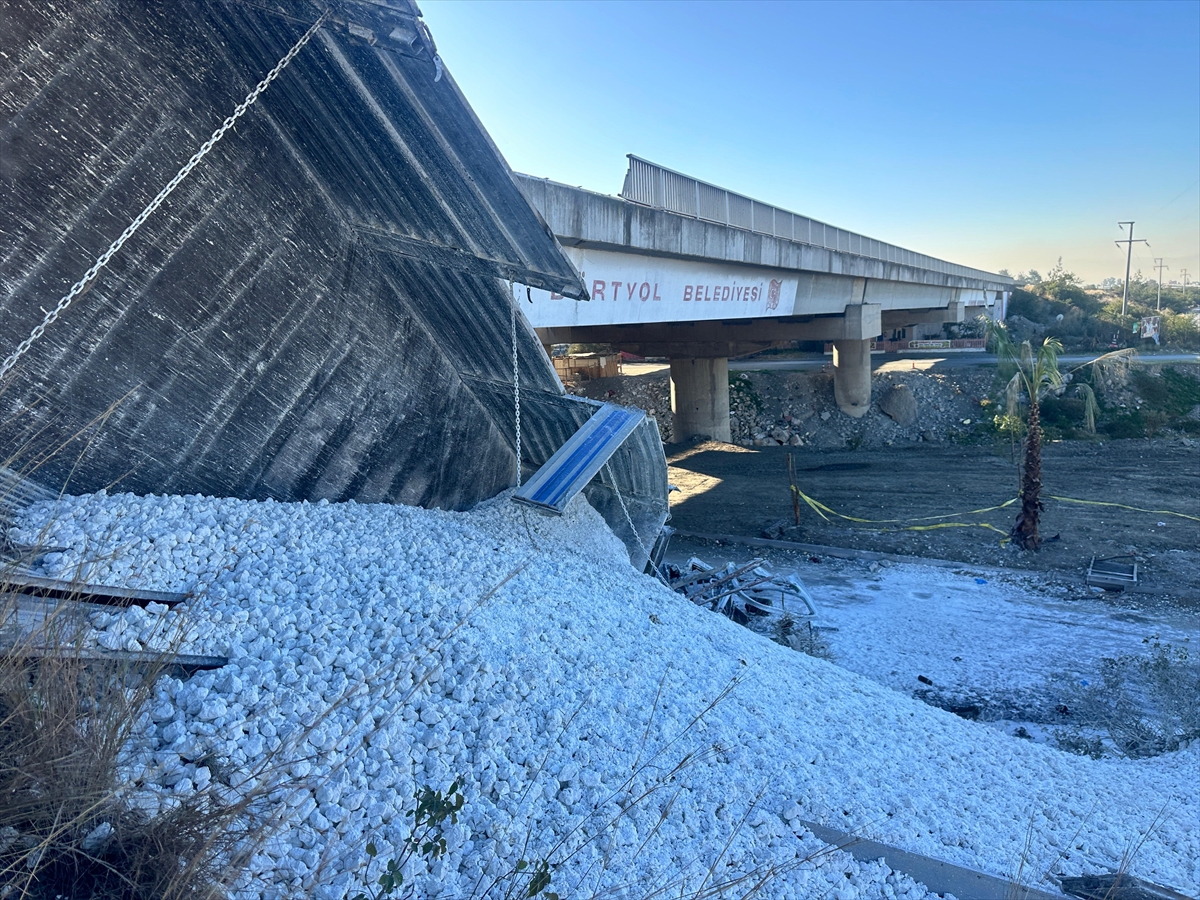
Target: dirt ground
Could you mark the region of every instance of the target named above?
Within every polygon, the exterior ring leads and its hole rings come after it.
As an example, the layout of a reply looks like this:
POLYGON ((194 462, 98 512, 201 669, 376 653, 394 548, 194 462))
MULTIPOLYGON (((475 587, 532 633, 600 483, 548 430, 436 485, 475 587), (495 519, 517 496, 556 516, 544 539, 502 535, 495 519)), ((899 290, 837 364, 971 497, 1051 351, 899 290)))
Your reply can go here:
MULTIPOLYGON (((835 450, 798 447, 745 447, 714 442, 666 447, 670 482, 681 490, 672 493, 672 526, 686 532, 777 538, 788 541, 876 551, 1043 572, 1055 580, 1077 583, 1084 592, 1083 576, 1090 558, 1132 554, 1140 560, 1139 575, 1145 579, 1138 599, 1150 605, 1160 601, 1200 610, 1200 522, 1174 516, 1047 500, 1040 531, 1049 541, 1036 553, 1001 546, 999 533, 978 527, 904 531, 899 524, 865 525, 836 519, 826 521, 802 504, 799 528, 795 527, 786 466, 786 454, 792 453, 801 491, 842 514, 869 519, 912 519, 997 505, 1017 495, 1016 472, 1007 447, 922 443, 881 449, 835 450)), ((1193 440, 1159 439, 1050 443, 1043 452, 1044 493, 1200 516, 1200 451, 1193 440)), ((1016 515, 1015 506, 980 515, 954 517, 951 522, 988 523, 1007 533, 1016 515)))

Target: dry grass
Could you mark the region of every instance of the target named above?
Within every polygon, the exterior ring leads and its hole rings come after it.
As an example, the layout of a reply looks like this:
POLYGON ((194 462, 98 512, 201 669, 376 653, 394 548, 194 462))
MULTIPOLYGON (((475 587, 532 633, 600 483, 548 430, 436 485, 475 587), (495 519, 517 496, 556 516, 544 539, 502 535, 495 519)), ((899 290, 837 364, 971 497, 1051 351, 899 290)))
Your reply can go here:
POLYGON ((8 635, 0 654, 0 883, 5 897, 40 898, 220 898, 237 877, 238 865, 264 821, 257 812, 266 784, 257 782, 241 792, 214 782, 207 788, 173 797, 149 815, 133 803, 123 769, 131 762, 130 751, 149 725, 148 709, 155 681, 171 666, 173 654, 167 651, 140 665, 89 660, 80 646, 83 622, 66 600, 33 626, 18 596, 1 586, 8 635))
MULTIPOLYGON (((148 713, 156 681, 170 670, 175 654, 170 648, 141 663, 98 660, 84 649, 85 611, 73 596, 58 602, 25 598, 10 582, 10 568, 0 569, 0 897, 124 900, 224 897, 266 824, 259 812, 269 782, 258 778, 236 790, 215 782, 204 789, 172 797, 150 813, 135 803, 129 776, 132 750, 152 726, 148 713)), ((21 503, 8 493, 55 458, 70 452, 78 460, 121 399, 60 447, 40 451, 51 419, 27 408, 3 422, 5 480, 0 503, 5 509, 21 503)), ((38 556, 38 547, 14 553, 3 534, 7 554, 25 564, 38 556)), ((166 635, 165 646, 179 647, 179 636, 166 635)))

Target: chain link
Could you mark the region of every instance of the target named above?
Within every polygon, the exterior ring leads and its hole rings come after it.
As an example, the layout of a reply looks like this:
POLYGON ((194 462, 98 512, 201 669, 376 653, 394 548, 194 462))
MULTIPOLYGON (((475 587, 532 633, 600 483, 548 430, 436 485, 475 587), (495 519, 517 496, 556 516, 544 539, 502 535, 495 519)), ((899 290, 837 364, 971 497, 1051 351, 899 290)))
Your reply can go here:
POLYGON ((308 42, 329 15, 328 9, 305 33, 275 66, 256 86, 213 133, 171 180, 111 244, 87 271, 45 316, 43 320, 0 366, 0 382, 8 374, 19 360, 72 303, 90 286, 114 256, 142 225, 161 205, 280 74, 308 42))
POLYGON ((516 295, 513 283, 509 281, 509 290, 511 306, 511 330, 515 424, 515 452, 516 456, 515 469, 516 487, 520 487, 522 483, 521 448, 521 421, 519 365, 517 342, 517 319, 518 313, 516 295))

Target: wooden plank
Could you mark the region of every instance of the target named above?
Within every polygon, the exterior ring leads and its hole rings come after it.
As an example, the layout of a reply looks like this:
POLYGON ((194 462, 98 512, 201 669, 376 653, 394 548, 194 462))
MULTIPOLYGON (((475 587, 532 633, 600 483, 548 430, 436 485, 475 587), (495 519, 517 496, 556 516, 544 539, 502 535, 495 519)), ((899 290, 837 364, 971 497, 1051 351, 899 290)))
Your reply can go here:
POLYGON ((3 648, 1 652, 29 660, 53 659, 89 665, 100 665, 116 668, 123 667, 143 673, 168 674, 174 677, 187 677, 198 671, 218 669, 230 662, 227 657, 206 655, 161 653, 142 651, 113 651, 97 648, 48 647, 32 645, 3 648))
POLYGON ((42 577, 21 573, 10 572, 0 576, 0 594, 18 594, 60 600, 86 602, 109 606, 145 605, 152 602, 173 606, 183 603, 191 594, 183 593, 97 585, 42 577))
POLYGON ((867 861, 882 859, 886 865, 894 871, 902 873, 921 883, 932 892, 943 895, 950 892, 957 897, 977 900, 1062 900, 1063 894, 1017 884, 1009 880, 865 839, 814 823, 794 820, 821 840, 851 854, 856 860, 867 861))

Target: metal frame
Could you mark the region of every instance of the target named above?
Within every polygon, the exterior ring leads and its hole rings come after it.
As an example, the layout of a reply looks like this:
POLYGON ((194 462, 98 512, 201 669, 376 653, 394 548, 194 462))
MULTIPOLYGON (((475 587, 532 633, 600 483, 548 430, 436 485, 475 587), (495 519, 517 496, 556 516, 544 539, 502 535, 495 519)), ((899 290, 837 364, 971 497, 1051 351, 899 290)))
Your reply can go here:
POLYGON ((1135 556, 1117 556, 1098 559, 1094 554, 1089 565, 1086 580, 1088 586, 1101 588, 1106 590, 1121 591, 1138 584, 1138 566, 1135 556), (1133 560, 1132 565, 1116 561, 1126 559, 1133 560))
POLYGON ((513 496, 514 501, 535 507, 540 511, 554 515, 562 515, 569 501, 588 484, 645 417, 645 411, 613 404, 605 404, 587 420, 513 496))

